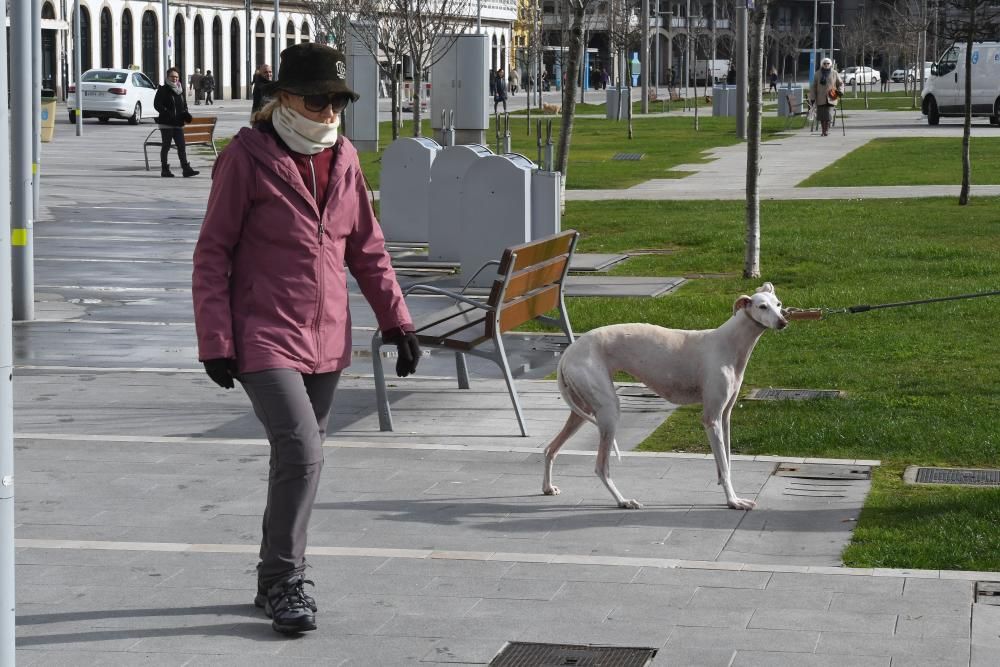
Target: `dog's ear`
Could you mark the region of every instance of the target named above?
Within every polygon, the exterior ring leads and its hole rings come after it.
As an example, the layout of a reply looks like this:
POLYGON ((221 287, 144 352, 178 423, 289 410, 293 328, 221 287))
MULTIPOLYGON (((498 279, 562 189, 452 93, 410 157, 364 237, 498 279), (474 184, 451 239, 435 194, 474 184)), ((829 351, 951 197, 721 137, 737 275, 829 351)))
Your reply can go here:
POLYGON ((773 293, 775 292, 773 284, 769 282, 765 282, 761 287, 757 288, 756 293, 773 293))
POLYGON ((752 302, 752 298, 746 295, 741 295, 735 302, 733 308, 733 313, 734 315, 742 309, 750 306, 752 302))

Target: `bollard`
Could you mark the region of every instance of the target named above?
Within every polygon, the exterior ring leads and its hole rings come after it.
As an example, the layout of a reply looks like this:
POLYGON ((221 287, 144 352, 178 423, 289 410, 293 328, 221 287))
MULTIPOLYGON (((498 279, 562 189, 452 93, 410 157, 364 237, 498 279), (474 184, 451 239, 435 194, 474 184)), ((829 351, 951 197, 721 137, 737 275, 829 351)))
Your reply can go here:
POLYGON ((542 147, 543 146, 542 139, 542 120, 538 118, 537 123, 536 139, 537 147, 537 158, 536 162, 544 169, 542 147))
POLYGON ((552 130, 553 122, 550 118, 547 122, 546 137, 546 151, 544 167, 546 171, 554 171, 554 145, 552 139, 552 130))
POLYGON ((506 111, 503 116, 504 122, 503 149, 503 154, 511 153, 511 143, 510 120, 510 115, 506 111))
POLYGON ((448 146, 455 146, 455 138, 456 136, 454 119, 455 115, 455 109, 449 110, 449 115, 447 143, 448 146))

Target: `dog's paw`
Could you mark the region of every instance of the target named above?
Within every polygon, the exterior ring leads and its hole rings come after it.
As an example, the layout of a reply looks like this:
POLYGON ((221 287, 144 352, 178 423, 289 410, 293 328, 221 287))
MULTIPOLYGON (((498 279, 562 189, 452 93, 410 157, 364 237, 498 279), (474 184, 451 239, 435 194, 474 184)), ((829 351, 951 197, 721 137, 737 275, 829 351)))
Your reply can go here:
POLYGON ((644 506, 640 502, 634 499, 629 499, 623 501, 619 503, 619 507, 623 509, 640 509, 644 506))
POLYGON ((558 486, 550 485, 547 487, 543 487, 543 495, 559 495, 561 492, 558 486))
POLYGON ((756 502, 751 500, 738 498, 734 498, 733 500, 727 501, 727 504, 730 509, 745 510, 751 510, 755 508, 757 504, 756 502))

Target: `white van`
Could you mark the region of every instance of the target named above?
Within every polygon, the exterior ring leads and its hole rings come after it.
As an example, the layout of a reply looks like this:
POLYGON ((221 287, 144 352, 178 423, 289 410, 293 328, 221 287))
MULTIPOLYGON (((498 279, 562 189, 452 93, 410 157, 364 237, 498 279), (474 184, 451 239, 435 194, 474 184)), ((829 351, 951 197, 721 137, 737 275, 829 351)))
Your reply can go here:
MULTIPOLYGON (((964 116, 966 43, 956 43, 946 51, 932 68, 930 77, 925 83, 922 93, 922 113, 926 115, 930 125, 937 125, 943 116, 959 117, 964 116)), ((989 117, 991 124, 1000 124, 1000 42, 978 42, 973 45, 971 57, 971 99, 973 116, 989 117)))

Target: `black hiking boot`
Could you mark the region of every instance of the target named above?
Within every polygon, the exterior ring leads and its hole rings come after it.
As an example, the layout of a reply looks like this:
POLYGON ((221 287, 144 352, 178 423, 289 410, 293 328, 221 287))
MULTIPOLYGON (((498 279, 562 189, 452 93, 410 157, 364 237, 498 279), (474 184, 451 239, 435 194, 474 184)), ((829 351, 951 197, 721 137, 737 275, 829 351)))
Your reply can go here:
POLYGON ((183 165, 182 176, 185 177, 191 177, 196 176, 201 172, 193 169, 190 165, 183 165))
POLYGON ((174 174, 170 171, 169 167, 162 167, 161 170, 161 177, 174 177, 174 174))
POLYGON ((272 585, 267 591, 264 609, 266 615, 272 619, 272 628, 277 632, 284 634, 296 634, 316 629, 314 612, 305 599, 304 584, 314 585, 312 581, 305 580, 302 575, 294 575, 272 585))
MULTIPOLYGON (((254 605, 258 608, 265 609, 267 601, 267 587, 258 579, 257 588, 257 592, 254 599, 254 605)), ((318 608, 314 598, 306 593, 303 588, 302 595, 303 599, 306 604, 313 612, 317 612, 318 608)), ((310 580, 304 580, 308 583, 312 583, 310 580)))

